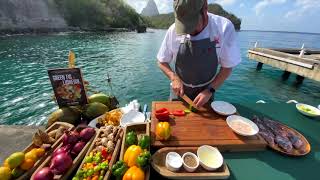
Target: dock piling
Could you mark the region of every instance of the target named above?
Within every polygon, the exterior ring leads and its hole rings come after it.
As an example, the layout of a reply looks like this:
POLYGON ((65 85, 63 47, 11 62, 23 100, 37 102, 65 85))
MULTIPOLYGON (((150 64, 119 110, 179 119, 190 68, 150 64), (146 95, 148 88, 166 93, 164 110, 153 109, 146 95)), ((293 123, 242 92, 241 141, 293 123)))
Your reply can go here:
POLYGON ((286 81, 287 79, 288 81, 289 76, 290 78, 291 72, 287 71, 283 71, 285 72, 282 74, 282 80, 286 81))
POLYGON ((263 63, 259 62, 258 63, 256 69, 258 71, 260 71, 262 69, 263 65, 263 63))
POLYGON ((305 78, 305 77, 298 75, 296 77, 296 84, 300 85, 301 84, 302 84, 305 78))

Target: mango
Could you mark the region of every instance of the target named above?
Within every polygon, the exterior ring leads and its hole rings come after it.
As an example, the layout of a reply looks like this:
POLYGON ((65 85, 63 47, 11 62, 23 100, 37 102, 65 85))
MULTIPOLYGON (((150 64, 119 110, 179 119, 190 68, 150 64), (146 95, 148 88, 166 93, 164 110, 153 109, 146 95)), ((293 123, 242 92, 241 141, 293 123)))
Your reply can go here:
POLYGON ((93 102, 93 103, 88 104, 85 109, 85 112, 84 113, 86 117, 90 120, 91 120, 103 114, 108 111, 109 111, 109 108, 105 105, 101 103, 97 102, 93 102))
POLYGON ((0 180, 9 180, 11 177, 11 172, 10 168, 6 167, 0 167, 0 180))
POLYGON ((98 102, 103 104, 107 106, 108 108, 110 105, 110 97, 104 94, 100 93, 96 94, 91 95, 89 98, 88 97, 89 103, 98 102))
POLYGON ((76 124, 80 121, 81 117, 81 113, 77 108, 73 107, 66 107, 59 109, 52 113, 48 118, 48 120, 47 127, 51 126, 53 123, 58 121, 61 122, 66 122, 72 124, 76 124))
POLYGON ((25 155, 23 152, 17 152, 12 154, 7 158, 7 162, 11 170, 12 169, 13 169, 17 167, 24 161, 25 155))

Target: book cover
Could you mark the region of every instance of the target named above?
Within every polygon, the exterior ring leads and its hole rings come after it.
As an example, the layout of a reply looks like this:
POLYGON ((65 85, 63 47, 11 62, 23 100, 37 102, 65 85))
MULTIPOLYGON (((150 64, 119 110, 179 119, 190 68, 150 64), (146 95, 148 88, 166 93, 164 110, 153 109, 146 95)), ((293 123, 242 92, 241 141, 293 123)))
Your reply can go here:
POLYGON ((48 73, 57 102, 60 108, 61 107, 83 105, 88 103, 88 99, 87 98, 81 71, 79 68, 69 68, 67 69, 52 69, 48 70, 48 73))

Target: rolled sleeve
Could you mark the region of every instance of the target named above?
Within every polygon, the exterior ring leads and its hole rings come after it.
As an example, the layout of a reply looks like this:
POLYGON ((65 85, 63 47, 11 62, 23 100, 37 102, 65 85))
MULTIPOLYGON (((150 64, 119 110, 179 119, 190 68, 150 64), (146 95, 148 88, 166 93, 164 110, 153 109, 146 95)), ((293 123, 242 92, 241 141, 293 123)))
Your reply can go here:
POLYGON ((172 61, 173 55, 171 47, 172 45, 170 47, 170 43, 172 43, 170 39, 171 39, 170 36, 170 28, 167 32, 163 41, 157 55, 157 59, 159 62, 163 62, 170 63, 172 61))
POLYGON ((237 34, 233 25, 229 20, 225 27, 224 36, 224 40, 221 48, 220 57, 220 63, 222 67, 227 68, 232 68, 240 64, 241 60, 240 50, 237 39, 237 34))

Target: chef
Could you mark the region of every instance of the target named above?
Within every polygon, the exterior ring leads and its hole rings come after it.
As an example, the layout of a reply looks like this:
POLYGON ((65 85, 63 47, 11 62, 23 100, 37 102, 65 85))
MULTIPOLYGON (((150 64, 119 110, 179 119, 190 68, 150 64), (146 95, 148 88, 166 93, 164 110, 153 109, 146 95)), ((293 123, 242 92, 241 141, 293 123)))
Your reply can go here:
POLYGON ((223 17, 208 13, 208 5, 207 0, 175 0, 174 3, 175 24, 171 25, 167 32, 157 55, 158 65, 163 72, 171 81, 171 85, 174 92, 177 96, 181 96, 185 94, 193 100, 194 104, 199 108, 211 100, 215 92, 231 74, 233 68, 241 62, 240 51, 237 42, 235 29, 231 21, 223 17), (174 68, 170 68, 170 64, 174 64, 174 68), (217 73, 218 65, 220 67, 217 73))

